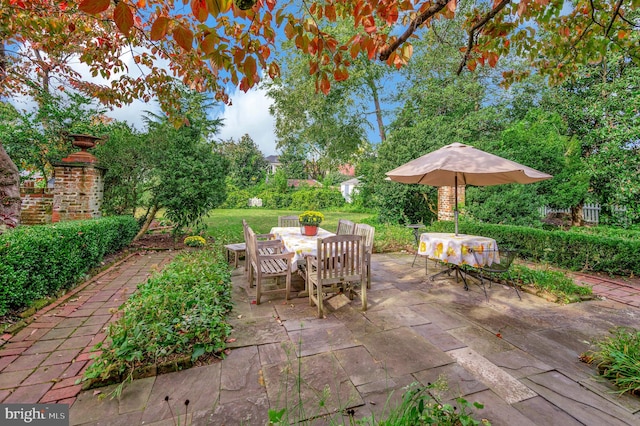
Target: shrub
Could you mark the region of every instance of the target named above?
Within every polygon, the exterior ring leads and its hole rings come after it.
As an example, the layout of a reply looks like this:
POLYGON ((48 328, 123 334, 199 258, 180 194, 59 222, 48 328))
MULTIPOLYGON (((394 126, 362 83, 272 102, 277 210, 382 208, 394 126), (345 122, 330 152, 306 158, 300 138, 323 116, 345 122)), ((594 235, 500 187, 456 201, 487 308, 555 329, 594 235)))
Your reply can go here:
MULTIPOLYGON (((462 221, 459 228, 460 233, 479 235, 494 238, 499 245, 519 250, 521 257, 540 262, 545 262, 558 267, 571 270, 599 271, 621 275, 640 274, 640 241, 636 239, 624 239, 617 237, 608 237, 571 231, 549 231, 518 226, 499 225, 462 221)), ((429 228, 429 232, 453 232, 454 228, 453 222, 443 222, 439 221, 432 224, 429 228)))
POLYGON ((302 188, 292 193, 292 203, 291 205, 297 208, 307 210, 320 210, 332 207, 341 207, 346 203, 339 190, 337 190, 326 188, 302 188))
POLYGON ((248 190, 236 190, 232 192, 228 192, 227 197, 225 201, 221 207, 224 208, 236 209, 243 208, 249 208, 248 203, 250 198, 252 198, 248 190))
POLYGON ((0 236, 0 315, 4 314, 10 309, 16 309, 28 306, 37 299, 53 295, 60 290, 71 287, 93 267, 98 266, 106 254, 112 253, 128 245, 138 231, 138 224, 132 216, 119 216, 92 220, 63 222, 52 225, 32 226, 25 226, 0 236))
POLYGON ((206 241, 203 237, 199 236, 189 236, 184 239, 184 244, 190 247, 203 247, 207 245, 206 241))
POLYGON ((158 364, 166 360, 174 360, 179 355, 188 356, 194 360, 206 354, 217 354, 225 348, 225 341, 232 328, 224 319, 231 307, 231 279, 228 265, 223 258, 221 248, 216 246, 214 250, 203 250, 180 255, 160 273, 153 276, 145 283, 139 285, 138 290, 120 307, 121 317, 109 325, 107 341, 96 346, 105 348, 85 373, 85 378, 99 378, 103 380, 116 377, 130 379, 135 368, 158 364))
POLYGON ((292 201, 292 197, 291 193, 276 191, 278 190, 270 190, 261 191, 256 197, 262 199, 263 205, 264 208, 275 209, 285 209, 291 206, 292 201))
POLYGON ((595 363, 601 375, 610 380, 619 388, 619 393, 622 394, 628 392, 636 394, 640 394, 640 330, 619 327, 612 332, 613 336, 603 338, 595 344, 599 346, 600 350, 592 351, 582 354, 581 359, 589 363, 595 363))

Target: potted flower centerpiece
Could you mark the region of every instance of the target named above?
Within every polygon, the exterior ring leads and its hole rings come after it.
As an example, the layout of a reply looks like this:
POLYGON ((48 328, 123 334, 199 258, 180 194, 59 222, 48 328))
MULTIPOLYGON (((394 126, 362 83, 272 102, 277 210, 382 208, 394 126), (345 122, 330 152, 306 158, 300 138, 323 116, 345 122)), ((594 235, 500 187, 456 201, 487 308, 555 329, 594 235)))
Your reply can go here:
POLYGON ((303 234, 309 236, 313 236, 317 234, 319 224, 324 220, 323 214, 317 211, 306 211, 299 215, 299 219, 301 227, 303 234))

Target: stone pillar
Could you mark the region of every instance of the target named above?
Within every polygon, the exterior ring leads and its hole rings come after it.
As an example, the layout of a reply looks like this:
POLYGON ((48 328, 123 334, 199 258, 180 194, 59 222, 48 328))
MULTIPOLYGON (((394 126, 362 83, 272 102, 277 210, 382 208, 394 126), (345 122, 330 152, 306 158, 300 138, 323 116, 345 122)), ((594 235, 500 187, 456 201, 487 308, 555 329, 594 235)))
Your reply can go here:
POLYGON ((105 169, 97 165, 97 158, 84 150, 69 155, 54 166, 54 174, 55 178, 52 222, 97 218, 101 216, 101 209, 104 187, 104 173, 105 169))
MULTIPOLYGON (((454 221, 455 191, 455 187, 452 186, 448 187, 438 187, 438 220, 447 221, 454 221)), ((459 209, 465 205, 465 185, 458 185, 458 207, 459 209)))

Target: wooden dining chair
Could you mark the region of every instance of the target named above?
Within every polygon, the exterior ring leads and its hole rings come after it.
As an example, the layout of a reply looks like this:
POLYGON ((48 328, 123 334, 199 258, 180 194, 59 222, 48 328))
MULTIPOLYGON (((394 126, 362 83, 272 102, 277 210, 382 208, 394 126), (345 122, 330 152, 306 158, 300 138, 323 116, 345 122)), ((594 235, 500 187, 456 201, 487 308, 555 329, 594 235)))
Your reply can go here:
POLYGON ((355 223, 351 221, 344 219, 339 219, 336 232, 336 235, 344 235, 353 234, 354 232, 355 223))
POLYGON ((278 226, 281 227, 299 227, 300 225, 299 217, 295 215, 291 215, 289 216, 279 216, 278 219, 278 226))
POLYGON ((257 236, 251 228, 247 226, 248 240, 248 245, 247 250, 250 254, 249 278, 249 286, 252 287, 255 279, 256 295, 256 304, 260 304, 261 295, 285 291, 285 301, 290 298, 292 270, 293 252, 286 252, 284 245, 281 240, 274 240, 258 241, 257 236), (267 289, 264 286, 266 279, 275 279, 275 288, 267 289), (279 287, 279 278, 285 277, 285 288, 279 287))
MULTIPOLYGON (((232 246, 239 250, 243 250, 245 254, 245 262, 244 266, 245 270, 245 274, 248 274, 249 269, 251 252, 247 250, 248 234, 248 230, 249 226, 245 219, 243 219, 242 222, 245 242, 243 243, 230 244, 225 246, 226 249, 228 246, 232 246)), ((267 233, 269 234, 255 234, 258 240, 258 242, 275 240, 277 237, 273 234, 267 233)), ((273 251, 269 246, 262 248, 258 247, 259 250, 264 250, 268 254, 273 251)), ((252 283, 249 285, 252 286, 252 283)))
POLYGON ((375 227, 365 224, 356 224, 353 232, 354 234, 363 236, 365 249, 365 272, 367 283, 367 288, 371 288, 371 258, 372 254, 375 231, 375 227))
POLYGON ((318 312, 318 318, 324 318, 324 301, 340 293, 346 293, 351 299, 359 287, 362 307, 363 311, 367 309, 366 287, 364 273, 365 269, 364 262, 364 248, 363 237, 358 235, 338 235, 322 239, 320 237, 317 242, 317 256, 306 256, 306 280, 309 293, 309 305, 317 304, 318 312))

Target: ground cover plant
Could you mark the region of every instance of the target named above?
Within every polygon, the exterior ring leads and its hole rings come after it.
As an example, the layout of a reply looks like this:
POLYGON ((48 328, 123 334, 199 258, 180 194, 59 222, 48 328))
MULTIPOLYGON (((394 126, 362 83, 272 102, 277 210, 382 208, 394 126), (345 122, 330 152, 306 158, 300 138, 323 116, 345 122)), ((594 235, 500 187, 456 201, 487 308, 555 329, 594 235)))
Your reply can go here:
POLYGON ((580 286, 562 272, 548 269, 542 269, 532 268, 522 265, 512 265, 512 276, 516 281, 526 285, 530 285, 541 291, 547 292, 557 297, 558 302, 565 303, 569 303, 579 301, 586 297, 590 297, 593 293, 591 287, 580 286))
POLYGON ((640 395, 640 330, 629 328, 619 327, 612 331, 612 336, 602 338, 595 343, 600 349, 582 354, 581 359, 586 362, 596 365, 600 374, 618 387, 620 395, 627 392, 634 394, 640 395))
POLYGON ((442 380, 426 387, 413 382, 404 392, 401 403, 391 409, 387 415, 377 421, 374 416, 362 419, 357 422, 358 425, 385 426, 414 426, 427 425, 452 426, 491 425, 487 419, 476 420, 471 413, 470 408, 483 409, 483 405, 479 403, 470 403, 462 397, 456 398, 455 405, 441 401, 434 390, 441 386, 447 386, 442 380))
MULTIPOLYGON (((400 401, 392 406, 389 402, 394 391, 389 394, 383 413, 379 416, 373 415, 356 419, 354 410, 344 410, 342 417, 349 417, 349 425, 372 426, 418 426, 427 425, 450 426, 475 426, 479 425, 490 426, 490 422, 486 419, 477 420, 472 408, 478 410, 485 407, 477 402, 471 403, 460 396, 451 402, 443 402, 438 395, 438 391, 446 389, 447 385, 445 379, 441 377, 437 382, 423 386, 415 382, 405 388, 400 401)), ((297 407, 286 407, 279 410, 269 409, 269 425, 286 425, 291 424, 290 411, 297 407)), ((297 423, 312 425, 317 424, 324 424, 337 425, 346 423, 338 422, 330 417, 321 416, 316 419, 312 419, 297 423)))
POLYGON ((226 321, 226 315, 231 309, 231 279, 228 265, 223 258, 221 247, 217 246, 210 250, 204 249, 181 254, 161 272, 139 286, 137 291, 118 309, 120 317, 109 325, 106 341, 96 346, 102 351, 87 370, 83 379, 98 381, 115 381, 122 382, 117 391, 121 391, 122 385, 144 370, 169 363, 194 362, 203 357, 220 357, 225 347, 225 341, 232 328, 226 321))

